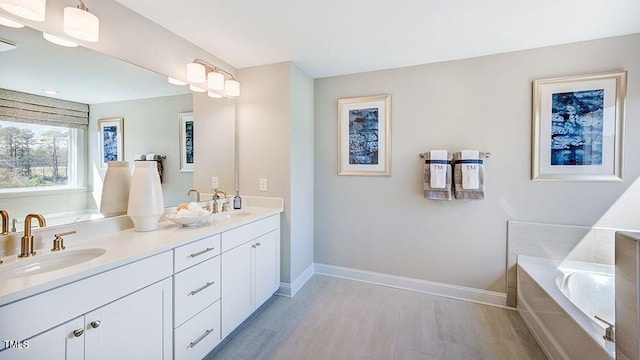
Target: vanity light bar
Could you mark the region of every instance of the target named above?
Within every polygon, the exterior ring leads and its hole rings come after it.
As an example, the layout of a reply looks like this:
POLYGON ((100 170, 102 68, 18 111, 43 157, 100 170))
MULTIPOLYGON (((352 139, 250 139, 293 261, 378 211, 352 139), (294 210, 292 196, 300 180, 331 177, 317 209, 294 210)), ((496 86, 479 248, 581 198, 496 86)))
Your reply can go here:
POLYGON ((240 83, 235 79, 234 75, 205 61, 198 58, 191 63, 187 64, 187 80, 196 83, 207 83, 207 88, 211 90, 224 91, 224 95, 231 97, 237 97, 240 93, 240 83), (225 80, 225 75, 230 78, 225 80))
POLYGON ((22 28, 25 26, 24 25, 20 23, 13 20, 8 19, 4 17, 0 16, 0 25, 12 28, 22 28))

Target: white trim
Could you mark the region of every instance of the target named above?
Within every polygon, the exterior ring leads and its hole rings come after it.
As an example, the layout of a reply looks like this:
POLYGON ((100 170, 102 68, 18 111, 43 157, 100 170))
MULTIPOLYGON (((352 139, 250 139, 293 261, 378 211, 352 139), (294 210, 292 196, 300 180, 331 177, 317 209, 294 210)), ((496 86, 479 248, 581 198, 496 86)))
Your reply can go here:
POLYGON ((435 282, 418 279, 373 272, 331 265, 315 263, 315 273, 330 276, 348 279, 397 288, 436 295, 488 305, 502 307, 506 307, 506 293, 489 291, 466 287, 435 282))
POLYGON ((281 282, 278 290, 276 293, 276 295, 288 297, 294 297, 295 295, 307 282, 313 276, 315 267, 313 262, 307 269, 290 284, 281 282))

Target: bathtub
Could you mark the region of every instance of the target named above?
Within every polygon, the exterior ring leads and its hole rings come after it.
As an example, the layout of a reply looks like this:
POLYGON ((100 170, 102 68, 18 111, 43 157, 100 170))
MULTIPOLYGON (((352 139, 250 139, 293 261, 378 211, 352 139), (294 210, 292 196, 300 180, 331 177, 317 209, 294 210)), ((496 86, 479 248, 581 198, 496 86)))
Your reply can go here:
POLYGON ((518 256, 517 273, 517 308, 518 312, 546 354, 551 359, 605 359, 610 360, 615 358, 615 344, 603 338, 607 325, 593 318, 595 314, 613 324, 615 316, 614 266, 584 262, 555 260, 524 256, 518 256))

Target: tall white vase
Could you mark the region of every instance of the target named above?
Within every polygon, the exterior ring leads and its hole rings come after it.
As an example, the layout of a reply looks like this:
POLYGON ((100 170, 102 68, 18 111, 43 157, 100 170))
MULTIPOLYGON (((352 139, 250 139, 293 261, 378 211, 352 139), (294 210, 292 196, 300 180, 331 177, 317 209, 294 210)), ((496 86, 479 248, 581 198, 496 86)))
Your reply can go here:
POLYGON ((156 161, 134 161, 134 171, 131 180, 131 185, 129 197, 127 214, 133 221, 135 231, 151 231, 157 229, 158 221, 164 211, 164 204, 162 190, 156 161))
POLYGON ((100 206, 100 213, 107 217, 121 215, 125 214, 127 211, 131 181, 131 172, 128 161, 109 161, 103 184, 100 206))

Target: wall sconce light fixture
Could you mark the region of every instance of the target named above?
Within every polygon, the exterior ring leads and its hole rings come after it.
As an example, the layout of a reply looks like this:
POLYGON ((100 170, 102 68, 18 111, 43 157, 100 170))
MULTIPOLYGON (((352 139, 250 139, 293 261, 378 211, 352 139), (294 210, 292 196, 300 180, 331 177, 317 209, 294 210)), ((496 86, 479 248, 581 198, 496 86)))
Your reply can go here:
POLYGON ((0 16, 0 25, 1 25, 12 28, 22 28, 25 26, 24 25, 20 23, 13 20, 8 19, 4 17, 0 16))
POLYGON ((46 0, 0 0, 0 8, 1 8, 12 14, 20 17, 26 19, 39 22, 44 21, 45 17, 46 0))
POLYGON ((99 21, 98 17, 90 13, 88 8, 87 8, 82 0, 77 0, 78 3, 76 7, 64 7, 63 31, 67 34, 75 38, 89 42, 97 42, 99 38, 99 21))
POLYGON ((208 90, 214 90, 209 92, 209 97, 220 98, 225 97, 221 94, 214 91, 223 91, 224 95, 231 97, 237 97, 240 93, 240 83, 236 80, 232 74, 209 63, 201 59, 196 59, 191 63, 187 64, 187 80, 196 83, 202 83, 206 82, 208 90))

